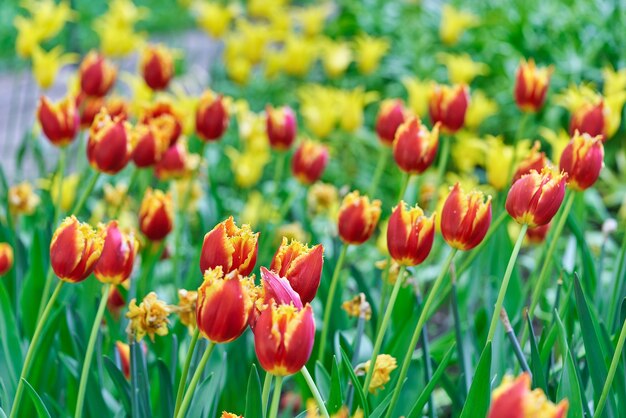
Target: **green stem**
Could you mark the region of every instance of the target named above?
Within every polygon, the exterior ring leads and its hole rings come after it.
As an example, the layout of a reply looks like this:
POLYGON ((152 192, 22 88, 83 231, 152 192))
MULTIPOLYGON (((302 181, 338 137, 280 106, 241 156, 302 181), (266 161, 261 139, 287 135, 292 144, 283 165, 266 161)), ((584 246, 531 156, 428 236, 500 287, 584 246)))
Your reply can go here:
POLYGON ((216 344, 210 341, 196 369, 191 381, 188 389, 186 392, 179 410, 176 416, 178 418, 184 418, 198 383, 203 373, 205 367, 216 344))
POLYGON ((273 182, 273 189, 271 197, 268 204, 273 205, 274 201, 278 195, 280 182, 283 176, 284 168, 287 157, 287 151, 279 151, 276 160, 273 182))
POLYGON ((38 311, 37 318, 41 318, 45 305, 45 301, 50 291, 54 277, 54 272, 52 268, 48 266, 48 272, 46 277, 43 291, 40 302, 38 311))
POLYGON ((401 186, 397 200, 398 202, 402 201, 406 192, 411 176, 409 173, 404 173, 401 186))
POLYGON ((59 157, 57 169, 55 176, 57 193, 56 194, 56 199, 54 203, 53 224, 56 224, 59 216, 62 211, 61 206, 62 202, 63 186, 63 182, 65 171, 67 152, 67 147, 61 147, 59 157))
POLYGON ((329 414, 326 408, 325 404, 319 391, 314 381, 305 365, 301 370, 301 372, 308 386, 312 393, 317 404, 322 417, 329 418, 329 414))
POLYGON ((112 219, 118 219, 120 215, 121 211, 124 206, 124 202, 127 196, 131 196, 131 191, 134 185, 137 181, 140 173, 140 168, 135 166, 131 169, 133 170, 129 181, 125 195, 121 200, 115 210, 112 219))
POLYGON ((599 400, 593 418, 599 418, 602 413, 608 396, 613 382, 620 359, 626 337, 626 321, 624 321, 619 337, 617 345, 611 362, 606 380, 599 400))
POLYGON ((614 286, 608 315, 609 325, 610 326, 609 330, 613 330, 617 323, 617 307, 622 291, 623 280, 622 280, 624 268, 626 260, 626 231, 623 236, 619 253, 619 257, 617 273, 614 279, 614 286))
POLYGON ((370 367, 368 368, 363 387, 367 390, 370 384, 378 355, 380 351, 386 330, 388 328, 393 310, 399 291, 402 286, 402 279, 406 266, 402 265, 400 268, 399 273, 393 288, 380 328, 378 331, 372 353, 370 360, 370 367))
POLYGON ((452 249, 444 263, 431 289, 420 313, 416 327, 413 334, 408 348, 404 358, 400 372, 386 416, 388 418, 390 418, 397 403, 411 362, 412 355, 423 328, 429 316, 431 307, 434 301, 439 288, 440 288, 457 251, 456 249, 452 249))
POLYGON ((388 160, 389 149, 388 147, 384 147, 380 150, 379 157, 371 183, 367 195, 373 198, 378 190, 378 186, 382 177, 386 165, 388 160))
POLYGON ((507 219, 508 214, 505 210, 501 213, 492 224, 487 233, 482 241, 474 250, 469 253, 460 266, 457 270, 457 275, 460 277, 472 264, 477 257, 481 252, 480 250, 486 245, 489 240, 493 235, 499 228, 502 223, 507 219))
POLYGON ((271 418, 277 418, 278 414, 279 407, 283 380, 283 376, 276 376, 274 391, 272 398, 271 406, 269 416, 271 418))
POLYGON ((43 313, 40 319, 39 319, 28 349, 22 369, 15 396, 9 417, 12 418, 16 418, 24 388, 24 383, 29 372, 32 360, 34 355, 45 324, 52 310, 54 303, 58 297, 64 281, 59 281, 52 295, 49 300, 43 313))
POLYGON ((517 143, 523 135, 525 128, 527 122, 529 117, 529 113, 524 112, 518 125, 515 135, 513 139, 513 153, 507 176, 507 184, 511 182, 516 169, 516 163, 518 150, 517 147, 517 143))
POLYGON ((460 367, 463 374, 463 379, 461 379, 461 384, 463 391, 464 398, 467 396, 469 388, 471 385, 471 377, 468 372, 469 368, 467 367, 462 336, 461 321, 458 306, 458 302, 456 280, 455 274, 452 273, 454 269, 451 269, 452 293, 452 307, 455 331, 455 335, 457 342, 457 347, 460 367))
POLYGON ((436 206, 438 199, 438 189, 443 180, 445 173, 447 165, 450 152, 450 146, 451 138, 447 135, 442 135, 440 139, 441 148, 441 152, 439 162, 437 169, 437 176, 434 183, 434 187, 433 196, 430 202, 429 207, 431 213, 436 206))
POLYGON ((84 401, 90 368, 94 350, 104 311, 107 305, 110 283, 107 283, 103 286, 101 299, 92 328, 84 360, 80 381, 75 413, 75 418, 80 418, 82 416, 84 401))
POLYGON ((383 316, 381 313, 385 304, 389 290, 389 285, 388 281, 391 263, 391 257, 387 256, 385 268, 382 274, 382 284, 380 301, 380 305, 378 311, 376 327, 373 331, 378 332, 382 324, 383 316))
POLYGON ((274 376, 271 373, 267 372, 266 373, 263 386, 262 395, 262 414, 263 418, 265 418, 267 414, 268 409, 269 397, 271 388, 271 384, 274 376))
POLYGON ((323 362, 325 349, 330 323, 330 317, 340 274, 349 245, 350 244, 343 243, 333 274, 330 285, 328 295, 324 309, 323 324, 318 355, 318 361, 323 362))
POLYGON ((512 252, 507 266, 505 272, 500 288, 492 317, 487 339, 487 343, 492 341, 497 326, 505 296, 516 261, 528 228, 528 224, 523 224, 512 252))
POLYGON ((142 265, 142 270, 138 280, 137 281, 137 291, 135 296, 138 295, 142 297, 144 296, 147 288, 146 283, 150 274, 154 268, 154 267, 160 258, 163 251, 165 247, 165 238, 161 242, 157 243, 149 243, 145 251, 148 251, 146 263, 142 265), (159 245, 153 253, 155 245, 159 245))
POLYGON ((77 216, 84 206, 88 197, 92 192, 101 174, 99 171, 98 171, 93 174, 89 183, 80 198, 76 203, 72 209, 71 213, 77 216))
POLYGON ((185 362, 182 371, 178 386, 176 399, 174 412, 174 416, 176 416, 180 409, 184 394, 189 370, 194 351, 200 334, 199 330, 196 326, 196 329, 192 337, 186 356, 185 362))

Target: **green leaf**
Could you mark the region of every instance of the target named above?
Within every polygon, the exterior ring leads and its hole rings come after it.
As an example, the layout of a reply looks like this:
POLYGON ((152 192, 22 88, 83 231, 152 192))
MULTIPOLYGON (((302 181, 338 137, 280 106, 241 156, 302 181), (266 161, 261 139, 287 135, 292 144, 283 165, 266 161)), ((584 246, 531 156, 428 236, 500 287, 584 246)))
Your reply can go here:
POLYGON ((244 416, 247 418, 262 418, 262 390, 259 376, 257 370, 256 365, 252 364, 248 381, 246 397, 246 403, 244 416))
POLYGON ((32 386, 24 379, 22 379, 24 383, 25 387, 31 398, 34 404, 39 418, 46 417, 50 418, 51 417, 46 407, 41 398, 32 386))
POLYGON ((157 366, 159 374, 159 396, 161 407, 161 413, 165 416, 173 416, 174 406, 173 384, 171 375, 168 367, 164 361, 160 357, 157 361, 157 366))
POLYGON ((324 399, 328 399, 330 395, 330 391, 331 377, 325 369, 323 365, 320 361, 316 361, 315 368, 315 374, 316 382, 318 389, 320 393, 324 399))
POLYGON ((136 342, 131 340, 130 344, 131 362, 130 360, 131 378, 131 386, 132 416, 150 417, 151 415, 149 396, 149 386, 147 373, 144 354, 140 342, 136 342))
POLYGON ((2 348, 1 352, 4 353, 0 357, 0 366, 2 366, 3 374, 7 379, 7 389, 11 395, 14 394, 16 387, 15 383, 18 378, 16 369, 21 363, 22 354, 19 348, 21 346, 17 328, 17 322, 12 309, 8 294, 7 294, 4 283, 0 279, 0 345, 2 348))
POLYGON ((432 376, 431 380, 427 384, 416 401, 413 405, 407 417, 408 418, 418 418, 421 414, 425 404, 427 403, 431 393, 444 373, 447 366, 454 352, 455 346, 454 343, 446 353, 444 357, 432 376))
POLYGON ((389 393, 385 397, 378 405, 375 409, 370 415, 370 418, 379 418, 383 416, 387 409, 390 403, 393 396, 394 391, 389 391, 389 393))
POLYGON ((559 343, 563 351, 564 362, 563 369, 557 392, 557 400, 568 398, 569 406, 568 418, 584 418, 581 394, 581 388, 577 376, 576 368, 567 340, 565 328, 558 313, 559 312, 555 312, 556 321, 559 334, 559 343))
POLYGON ((327 407, 329 414, 333 414, 338 412, 343 404, 343 393, 340 374, 338 364, 335 356, 333 356, 332 363, 332 370, 330 388, 330 392, 328 396, 324 397, 324 399, 327 399, 327 407))
POLYGON ((531 355, 530 367, 532 374, 533 387, 537 387, 542 389, 544 393, 548 393, 547 386, 546 377, 544 373, 544 367, 541 360, 532 323, 530 316, 527 316, 527 319, 530 338, 529 339, 530 343, 531 355))
POLYGON ((132 411, 130 393, 130 385, 126 379, 122 372, 108 356, 104 356, 104 365, 109 375, 113 381, 114 385, 117 389, 118 393, 118 398, 121 402, 127 415, 132 416, 132 411))
POLYGON ((0 408, 0 418, 7 418, 7 416, 5 412, 1 406, 0 408))
POLYGON ((492 348, 491 342, 488 342, 481 354, 465 404, 461 413, 460 418, 482 417, 487 415, 488 409, 490 404, 491 388, 490 383, 492 348))
POLYGON ((369 417, 369 406, 367 402, 366 396, 362 387, 352 367, 351 362, 349 358, 342 347, 340 347, 342 358, 342 365, 346 370, 354 388, 357 398, 357 403, 361 408, 363 410, 363 414, 365 418, 369 417))
POLYGON ((195 417, 208 416, 208 413, 205 413, 208 409, 210 407, 206 401, 206 399, 210 396, 211 386, 210 384, 214 377, 214 373, 210 373, 198 386, 194 394, 190 405, 187 414, 186 412, 186 417, 195 417))

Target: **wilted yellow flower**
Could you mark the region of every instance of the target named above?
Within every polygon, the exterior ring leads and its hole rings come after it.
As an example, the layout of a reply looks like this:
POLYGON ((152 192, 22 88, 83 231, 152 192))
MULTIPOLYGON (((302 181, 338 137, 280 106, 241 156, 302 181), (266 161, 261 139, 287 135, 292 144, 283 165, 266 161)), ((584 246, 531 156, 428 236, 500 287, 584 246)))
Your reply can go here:
POLYGON ((231 6, 224 6, 217 2, 198 1, 194 4, 193 8, 197 15, 196 20, 198 24, 206 33, 215 38, 220 38, 225 34, 229 27, 232 19, 235 14, 235 9, 231 6))
POLYGON ((567 145, 571 139, 567 131, 561 129, 557 132, 549 128, 545 127, 541 127, 539 130, 539 135, 545 139, 550 145, 552 150, 550 156, 552 161, 559 161, 562 153, 564 149, 567 145))
POLYGON ((284 69, 288 75, 297 76, 303 76, 308 73, 317 56, 317 48, 315 43, 311 40, 295 34, 287 37, 284 47, 284 58, 285 56, 284 69))
POLYGON ((155 334, 163 337, 168 334, 168 316, 172 309, 163 301, 159 300, 155 292, 150 292, 143 300, 138 307, 136 303, 136 299, 132 299, 129 306, 129 310, 126 316, 130 321, 126 331, 132 335, 139 341, 147 334, 153 342, 155 334))
MULTIPOLYGON (((397 362, 395 358, 387 354, 379 354, 377 357, 375 362, 373 375, 368 389, 370 393, 374 393, 379 389, 384 389, 384 385, 390 381, 390 373, 397 368, 397 362)), ((370 368, 371 360, 370 360, 356 367, 358 374, 366 374, 370 368)))
POLYGON ((325 138, 334 130, 339 113, 336 108, 338 100, 336 90, 319 85, 308 85, 298 89, 298 95, 300 102, 300 113, 303 117, 305 126, 319 138, 325 138))
POLYGON ((413 77, 407 77, 402 80, 402 82, 408 92, 408 106, 414 114, 420 117, 426 116, 428 112, 428 106, 429 100, 433 86, 432 81, 423 80, 413 77))
POLYGON ((352 61, 352 52, 348 43, 344 42, 333 42, 332 40, 328 40, 322 43, 322 55, 321 57, 324 70, 329 77, 336 78, 344 73, 352 61))
POLYGON ((438 53, 437 56, 438 61, 447 67, 449 82, 456 84, 470 84, 475 77, 488 74, 489 68, 486 64, 473 61, 469 54, 460 54, 438 53))
POLYGON ((367 301, 364 294, 360 293, 353 298, 342 303, 342 309, 347 312, 348 316, 357 318, 363 315, 366 320, 370 320, 372 312, 370 304, 367 301))
POLYGON ((177 308, 177 312, 179 316, 181 323, 186 326, 191 333, 195 329, 196 325, 196 306, 198 295, 197 291, 191 291, 184 289, 179 289, 178 292, 179 299, 179 303, 177 308))
POLYGON ((603 90, 604 95, 608 97, 612 95, 621 93, 626 90, 626 67, 616 71, 611 67, 607 65, 602 72, 604 81, 604 85, 603 90))
POLYGON ((265 196, 257 190, 255 190, 250 193, 247 201, 241 213, 240 218, 241 222, 249 225, 253 228, 257 225, 259 225, 264 222, 273 221, 277 219, 277 212, 274 208, 267 204, 265 196))
POLYGON ((30 183, 25 181, 9 188, 8 199, 9 207, 12 214, 17 215, 32 215, 40 202, 39 196, 34 192, 34 188, 30 183))
POLYGON ((498 112, 498 106, 495 100, 490 99, 482 90, 472 90, 471 97, 465 119, 465 124, 466 128, 475 130, 478 129, 484 120, 498 112))
POLYGON ((54 82, 59 70, 64 66, 78 61, 78 55, 71 53, 64 53, 61 46, 56 47, 47 52, 40 47, 38 45, 33 51, 32 56, 33 74, 37 82, 41 88, 46 89, 50 87, 54 82))
POLYGON ((452 45, 456 44, 467 29, 477 26, 479 23, 478 17, 473 14, 459 10, 448 4, 445 4, 442 9, 442 14, 440 26, 440 37, 443 42, 448 45, 452 45))
POLYGON ((340 115, 339 123, 341 128, 347 132, 354 132, 360 128, 363 124, 363 111, 365 106, 377 99, 378 94, 374 92, 366 92, 363 87, 358 87, 352 90, 342 90, 337 92, 337 104, 335 109, 340 115))
POLYGON ((391 43, 385 38, 377 38, 371 37, 366 34, 362 34, 354 40, 354 44, 357 67, 362 74, 372 74, 378 67, 382 58, 388 51, 391 43))
POLYGON ((334 185, 320 182, 317 182, 310 186, 307 196, 307 205, 309 210, 314 214, 327 214, 332 220, 336 216, 339 206, 339 201, 338 190, 334 185))
POLYGON ((295 18, 301 27, 302 33, 308 37, 314 37, 321 33, 324 27, 325 21, 330 12, 331 7, 329 3, 324 3, 311 6, 295 11, 295 18))
POLYGON ((283 238, 284 237, 291 241, 309 242, 309 234, 303 229, 302 225, 298 222, 293 222, 291 223, 283 224, 278 227, 275 234, 275 242, 279 245, 283 238))

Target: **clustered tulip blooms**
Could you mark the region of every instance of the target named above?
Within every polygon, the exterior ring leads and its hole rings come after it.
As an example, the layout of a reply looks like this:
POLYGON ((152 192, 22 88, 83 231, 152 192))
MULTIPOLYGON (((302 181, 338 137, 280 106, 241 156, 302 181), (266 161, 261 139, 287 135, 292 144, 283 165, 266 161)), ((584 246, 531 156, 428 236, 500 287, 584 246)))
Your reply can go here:
POLYGON ((576 132, 561 154, 559 168, 567 174, 567 183, 570 188, 578 191, 585 190, 593 185, 597 180, 603 167, 604 149, 601 136, 597 136, 593 137, 586 133, 581 134, 576 132))
POLYGON ((567 418, 568 402, 565 398, 556 405, 548 400, 544 392, 540 389, 531 390, 531 378, 528 373, 524 373, 515 379, 506 375, 501 384, 493 392, 493 399, 487 417, 488 418, 567 418))
POLYGON ((276 109, 269 105, 266 108, 266 130, 270 145, 274 150, 283 151, 289 149, 292 145, 295 139, 297 131, 297 120, 294 112, 290 107, 286 106, 276 109))
POLYGON ((519 108, 525 112, 536 112, 540 110, 544 103, 552 72, 552 67, 544 68, 538 68, 535 64, 534 59, 527 60, 529 61, 522 60, 518 68, 516 76, 516 81, 514 91, 515 100, 519 108))
POLYGON ((174 74, 174 61, 171 50, 162 45, 150 45, 143 49, 140 61, 140 70, 146 84, 153 90, 162 90, 166 89, 174 74))
POLYGON ((119 227, 117 221, 110 221, 106 227, 101 227, 104 238, 104 242, 100 258, 95 267, 94 274, 98 280, 104 283, 120 284, 129 278, 132 271, 138 246, 138 243, 133 235, 122 232, 119 227))
POLYGON ((401 125, 405 122, 408 113, 404 107, 402 101, 398 99, 388 99, 381 103, 375 127, 379 140, 385 145, 390 146, 393 142, 396 136, 396 132, 401 125))
POLYGON ((469 104, 469 94, 467 86, 463 85, 448 86, 435 84, 429 99, 429 111, 431 120, 433 124, 440 123, 443 132, 449 134, 455 133, 463 126, 467 109, 469 104))
POLYGON ((0 276, 5 275, 12 267, 14 258, 13 249, 10 244, 1 241, 0 246, 0 276))
POLYGON ((165 194, 162 190, 155 190, 148 188, 145 193, 139 211, 139 224, 141 232, 151 241, 162 241, 171 231, 173 226, 174 216, 172 198, 170 193, 165 194))
POLYGON ((169 147, 169 139, 174 128, 174 122, 172 118, 149 121, 148 123, 140 123, 135 126, 133 132, 134 137, 133 142, 135 145, 131 156, 136 166, 140 168, 149 167, 155 165, 163 156, 169 147))
POLYGON ((110 174, 116 174, 124 168, 130 159, 133 148, 131 127, 129 123, 119 118, 112 119, 104 108, 96 117, 89 132, 89 138, 87 144, 87 156, 90 163, 93 168, 99 171, 110 174))
POLYGON ((292 173, 302 184, 312 184, 320 178, 329 160, 329 152, 327 147, 317 142, 309 140, 305 140, 299 145, 294 153, 292 161, 292 173))
MULTIPOLYGON (((173 145, 178 140, 182 133, 183 129, 183 117, 174 107, 170 102, 164 101, 157 101, 150 106, 145 108, 140 119, 140 123, 147 123, 153 121, 160 121, 164 119, 170 119, 170 122, 164 122, 167 123, 173 123, 173 127, 169 133, 169 145, 173 145)), ((163 123, 162 121, 157 123, 163 123)))
POLYGON ((102 55, 94 51, 90 51, 84 58, 79 68, 79 74, 81 91, 88 96, 101 97, 105 96, 114 84, 117 76, 117 69, 109 63, 102 55))
POLYGON ((399 205, 394 208, 388 223, 387 230, 387 245, 389 253, 393 260, 402 265, 410 266, 414 266, 422 263, 429 254, 433 244, 435 228, 434 214, 429 217, 425 216, 423 210, 417 206, 407 209, 405 202, 401 201, 399 205))
POLYGON ((78 133, 80 126, 80 117, 74 100, 69 97, 65 97, 57 103, 52 103, 47 97, 43 96, 40 99, 37 111, 38 120, 41 125, 43 132, 53 145, 58 146, 64 146, 72 142, 78 133))
POLYGON ((422 173, 432 165, 437 153, 439 142, 439 123, 436 123, 431 132, 416 118, 411 116, 398 128, 393 143, 393 155, 396 162, 400 169, 405 172, 411 174, 418 174, 422 173))
POLYGON ((372 235, 378 223, 381 212, 381 204, 380 200, 376 200, 370 201, 367 196, 360 196, 359 191, 354 191, 345 196, 340 207, 338 217, 338 229, 339 235, 343 242, 347 244, 361 244, 367 241, 372 235))
POLYGON ((210 231, 204 237, 200 258, 200 268, 201 272, 219 267, 227 274, 237 270, 243 277, 251 274, 256 262, 258 247, 259 232, 253 233, 249 225, 245 224, 240 228, 236 225, 232 216, 218 224, 210 231))
POLYGON ((441 232, 446 242, 452 247, 459 250, 467 251, 477 246, 484 238, 489 228, 491 222, 492 214, 491 195, 485 199, 483 192, 475 190, 465 193, 457 182, 452 188, 444 203, 441 213, 441 232))
POLYGON ((229 112, 222 95, 217 95, 209 89, 202 94, 199 100, 196 111, 195 120, 196 133, 204 141, 214 141, 220 139, 228 128, 229 122, 229 112))

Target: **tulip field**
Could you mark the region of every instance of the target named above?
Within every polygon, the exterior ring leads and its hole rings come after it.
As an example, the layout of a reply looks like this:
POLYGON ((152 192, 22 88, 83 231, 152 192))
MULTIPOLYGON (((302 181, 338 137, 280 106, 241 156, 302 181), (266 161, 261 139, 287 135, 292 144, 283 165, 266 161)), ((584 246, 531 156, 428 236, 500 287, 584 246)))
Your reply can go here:
POLYGON ((544 1, 309 0, 7 0, 0 2, 0 109, 0 194, 0 418, 60 417, 385 418, 617 418, 626 416, 626 126, 622 121, 626 99, 626 5, 619 1, 544 1), (14 83, 25 79, 25 93, 14 83))

